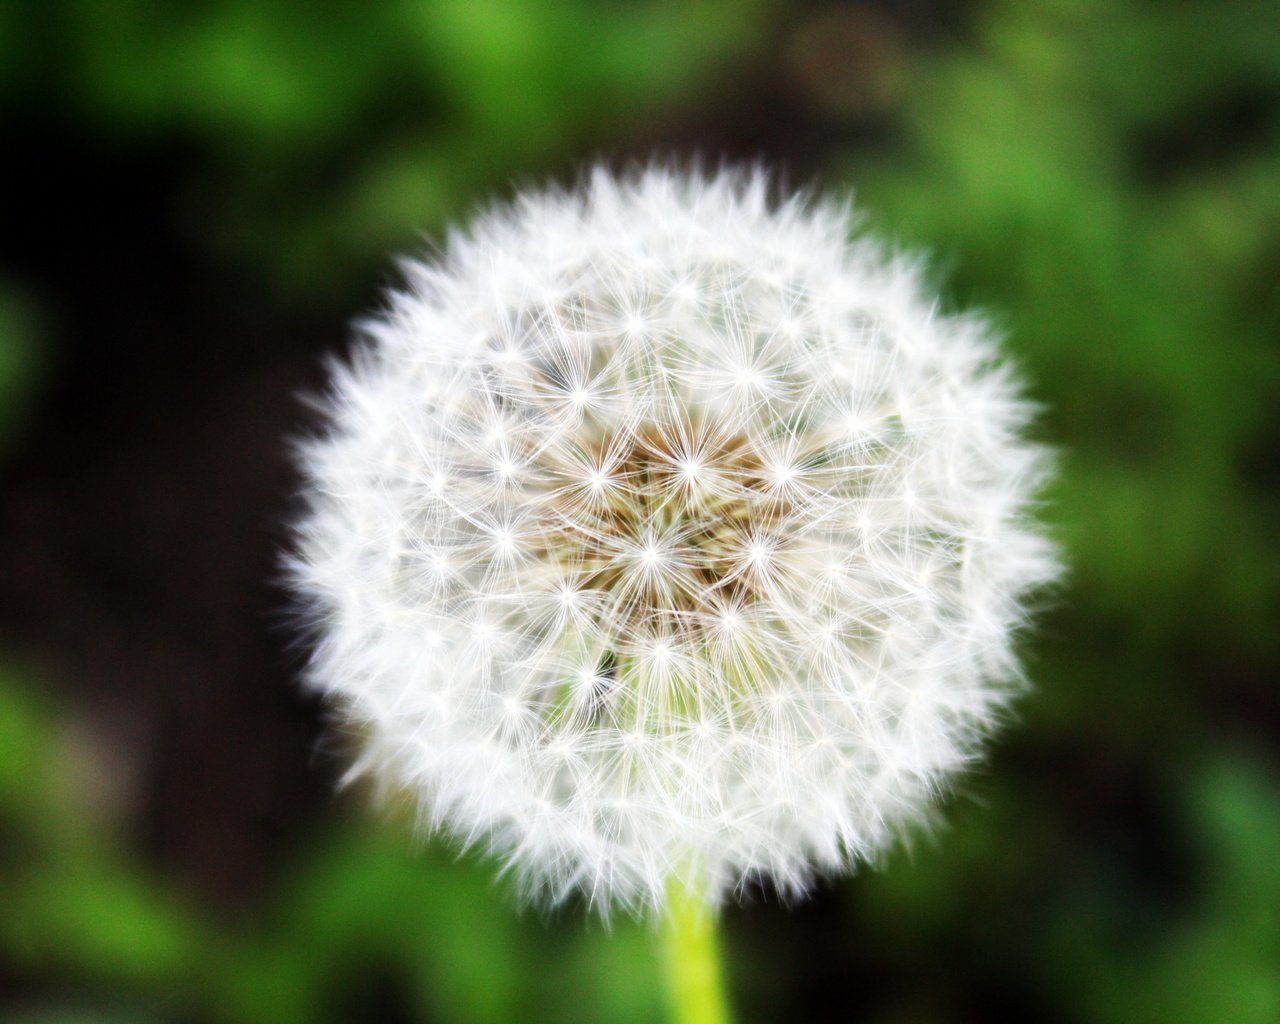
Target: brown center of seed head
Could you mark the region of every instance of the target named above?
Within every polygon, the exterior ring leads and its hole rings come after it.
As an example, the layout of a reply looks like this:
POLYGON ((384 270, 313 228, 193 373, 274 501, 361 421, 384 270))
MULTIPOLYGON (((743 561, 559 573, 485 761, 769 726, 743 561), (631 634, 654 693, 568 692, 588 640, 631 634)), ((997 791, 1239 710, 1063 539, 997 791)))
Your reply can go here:
POLYGON ((704 630, 709 619, 756 604, 761 599, 762 564, 778 552, 786 521, 794 511, 789 500, 769 491, 764 463, 748 435, 696 423, 678 422, 671 424, 646 424, 625 433, 602 434, 586 448, 586 482, 582 464, 570 466, 548 456, 543 469, 555 484, 542 495, 540 517, 547 526, 544 556, 574 575, 578 589, 603 595, 611 624, 618 633, 679 634, 690 640, 704 630))

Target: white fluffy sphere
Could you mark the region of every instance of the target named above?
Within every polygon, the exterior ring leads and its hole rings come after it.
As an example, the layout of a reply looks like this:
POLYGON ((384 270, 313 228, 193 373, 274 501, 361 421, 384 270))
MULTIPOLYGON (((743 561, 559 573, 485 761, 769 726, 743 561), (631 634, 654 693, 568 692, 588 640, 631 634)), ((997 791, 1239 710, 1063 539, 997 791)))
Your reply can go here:
POLYGON ((1042 450, 1019 437, 1030 413, 982 321, 940 315, 915 266, 854 235, 846 207, 798 199, 771 205, 762 174, 687 174, 652 168, 622 181, 597 171, 580 190, 529 193, 482 216, 435 260, 405 265, 406 282, 334 379, 327 434, 303 448, 309 504, 291 571, 319 626, 311 679, 367 737, 359 769, 417 798, 428 825, 498 852, 528 889, 556 899, 578 891, 599 905, 658 906, 673 877, 713 902, 759 876, 790 892, 883 850, 974 752, 1008 700, 1018 673, 1010 642, 1029 591, 1055 574, 1054 553, 1026 515, 1045 468, 1042 450))

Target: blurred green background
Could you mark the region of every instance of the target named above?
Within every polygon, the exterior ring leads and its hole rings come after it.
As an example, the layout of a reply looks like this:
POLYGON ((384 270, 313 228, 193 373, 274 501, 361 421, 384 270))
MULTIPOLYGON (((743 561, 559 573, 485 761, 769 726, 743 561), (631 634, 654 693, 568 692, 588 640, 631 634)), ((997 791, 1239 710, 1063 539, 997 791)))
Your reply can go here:
POLYGON ((0 277, 0 1018, 12 1022, 657 1021, 665 1015, 650 935, 627 921, 606 932, 575 909, 517 914, 490 866, 417 844, 355 791, 334 796, 344 745, 292 682, 303 659, 275 577, 295 487, 284 439, 308 422, 299 395, 322 384, 322 360, 394 279, 391 261, 512 185, 658 153, 767 161, 790 183, 856 191, 872 229, 931 254, 949 305, 989 311, 1046 407, 1038 431, 1061 451, 1062 474, 1046 505, 1071 567, 1025 650, 1034 686, 991 754, 947 802, 942 830, 790 910, 761 893, 725 918, 731 982, 742 1021, 850 1020, 896 1024, 1001 1020, 1269 1024, 1280 1021, 1280 472, 1280 3, 1207 0, 895 0, 855 4, 738 0, 389 0, 0 3, 0 105, 5 137, 0 277))

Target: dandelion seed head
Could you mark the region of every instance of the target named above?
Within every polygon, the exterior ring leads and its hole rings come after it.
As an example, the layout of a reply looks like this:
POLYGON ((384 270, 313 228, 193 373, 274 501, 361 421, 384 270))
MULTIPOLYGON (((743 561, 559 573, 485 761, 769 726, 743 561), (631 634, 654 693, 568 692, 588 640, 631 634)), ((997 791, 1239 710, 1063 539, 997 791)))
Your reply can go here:
POLYGON ((715 902, 764 877, 786 894, 878 854, 931 808, 941 787, 975 755, 1019 681, 1012 643, 1032 592, 1056 574, 1055 554, 1028 514, 1046 468, 1042 450, 1022 438, 1031 411, 984 323, 939 314, 916 266, 857 234, 847 206, 797 198, 770 205, 762 173, 689 174, 653 168, 619 180, 599 170, 579 190, 532 192, 483 215, 432 264, 406 263, 405 282, 334 377, 326 434, 303 447, 309 509, 299 526, 293 578, 320 625, 309 680, 368 736, 358 769, 418 797, 426 824, 497 853, 532 896, 583 895, 602 909, 658 907, 674 874, 715 902))

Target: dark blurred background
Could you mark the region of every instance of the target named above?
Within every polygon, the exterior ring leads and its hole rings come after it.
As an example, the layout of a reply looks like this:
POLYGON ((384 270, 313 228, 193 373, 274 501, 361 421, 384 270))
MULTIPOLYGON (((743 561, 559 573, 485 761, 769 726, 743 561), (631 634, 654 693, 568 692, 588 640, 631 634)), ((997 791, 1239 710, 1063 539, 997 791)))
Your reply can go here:
POLYGON ((1025 648, 1033 687, 991 754, 945 804, 945 826, 872 871, 825 885, 804 905, 784 910, 764 894, 725 918, 731 982, 742 1021, 846 1020, 903 1024, 1000 1020, 1268 1024, 1280 1021, 1280 474, 1280 3, 1207 0, 893 0, 849 4, 746 0, 397 0, 376 4, 263 0, 0 2, 0 704, 0 1018, 12 1022, 657 1021, 665 1016, 651 936, 632 922, 606 931, 575 909, 517 914, 490 866, 420 843, 356 791, 335 794, 343 745, 294 682, 302 661, 275 577, 297 486, 285 441, 309 423, 300 395, 323 384, 322 362, 394 279, 393 260, 518 182, 569 179, 593 157, 620 163, 654 153, 766 160, 791 184, 857 192, 872 230, 930 253, 949 306, 988 310, 1046 406, 1038 432, 1061 451, 1062 473, 1045 509, 1066 549, 1071 575, 1025 648))

